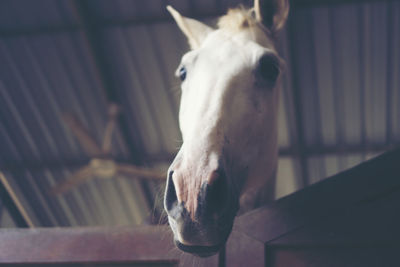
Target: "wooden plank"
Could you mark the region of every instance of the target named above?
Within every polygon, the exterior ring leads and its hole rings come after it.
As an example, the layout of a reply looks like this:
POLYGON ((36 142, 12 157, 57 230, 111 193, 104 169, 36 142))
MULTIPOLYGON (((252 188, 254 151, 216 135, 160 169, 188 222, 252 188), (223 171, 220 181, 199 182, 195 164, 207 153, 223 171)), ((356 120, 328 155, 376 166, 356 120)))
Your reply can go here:
POLYGON ((112 263, 112 267, 118 264, 151 264, 164 264, 184 266, 195 264, 199 266, 217 266, 218 260, 218 255, 207 259, 203 259, 184 254, 175 247, 170 229, 166 226, 142 226, 138 227, 129 227, 105 228, 101 227, 89 228, 47 228, 25 229, 0 229, 0 265, 13 266, 12 264, 50 264, 74 264, 78 266, 86 266, 90 264, 107 264, 112 263))
POLYGON ((304 226, 318 218, 325 218, 345 211, 364 202, 373 200, 400 188, 400 166, 399 162, 400 156, 400 148, 386 153, 378 157, 302 190, 266 206, 239 217, 235 223, 235 229, 242 232, 255 239, 265 243, 270 242, 289 232, 304 226))
POLYGON ((391 247, 393 248, 358 248, 348 249, 342 248, 328 249, 324 248, 320 249, 317 248, 313 249, 308 248, 296 249, 281 249, 274 252, 273 257, 269 266, 278 267, 286 267, 290 266, 303 267, 373 267, 381 266, 390 267, 396 267, 400 266, 398 255, 399 249, 391 247))
POLYGON ((289 233, 269 243, 269 247, 289 248, 297 247, 332 248, 337 247, 342 248, 346 247, 350 248, 359 247, 396 247, 400 250, 400 190, 395 192, 378 200, 364 203, 349 210, 343 213, 339 216, 334 216, 315 221, 304 227, 289 233))
POLYGON ((176 260, 176 256, 171 253, 174 249, 170 232, 166 227, 159 227, 146 226, 132 228, 128 227, 110 228, 45 228, 29 229, 25 230, 21 229, 4 229, 0 230, 0 263, 59 262, 96 262, 103 261, 107 262, 122 261, 137 261, 176 260))
POLYGON ((19 200, 17 196, 11 187, 3 173, 0 170, 0 198, 2 203, 7 209, 13 221, 17 227, 34 227, 34 225, 28 214, 19 200))
POLYGON ((268 266, 350 266, 354 267, 377 266, 400 266, 400 259, 397 254, 400 250, 400 227, 400 190, 379 199, 370 202, 366 202, 344 213, 340 216, 335 216, 319 221, 314 221, 312 224, 289 233, 268 244, 267 250, 270 257, 268 266))
POLYGON ((116 263, 113 262, 109 263, 73 263, 75 262, 67 263, 34 263, 14 264, 0 264, 0 266, 15 267, 174 267, 178 266, 176 262, 165 261, 149 262, 138 262, 134 262, 116 263))
POLYGON ((229 239, 226 245, 226 266, 233 267, 249 266, 254 267, 264 267, 264 250, 264 243, 254 239, 239 231, 233 230, 229 239))

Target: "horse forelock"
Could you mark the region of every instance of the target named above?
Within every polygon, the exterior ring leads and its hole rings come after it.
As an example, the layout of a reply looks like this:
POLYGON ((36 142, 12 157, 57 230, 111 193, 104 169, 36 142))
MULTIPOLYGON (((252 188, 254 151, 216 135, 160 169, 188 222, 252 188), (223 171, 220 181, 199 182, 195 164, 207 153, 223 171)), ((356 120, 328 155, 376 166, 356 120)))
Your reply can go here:
POLYGON ((239 8, 229 9, 226 15, 221 16, 218 21, 218 27, 221 29, 226 29, 233 32, 237 32, 254 27, 258 27, 264 32, 269 34, 269 31, 264 25, 257 21, 254 15, 254 9, 252 8, 248 9, 243 6, 237 7, 239 8))

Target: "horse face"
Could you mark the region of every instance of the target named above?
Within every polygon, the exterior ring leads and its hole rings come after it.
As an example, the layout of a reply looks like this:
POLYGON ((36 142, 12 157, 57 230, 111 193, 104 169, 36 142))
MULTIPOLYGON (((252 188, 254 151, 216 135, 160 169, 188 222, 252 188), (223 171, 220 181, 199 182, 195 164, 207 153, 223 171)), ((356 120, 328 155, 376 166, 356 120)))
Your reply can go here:
POLYGON ((269 38, 262 29, 257 26, 238 29, 223 27, 217 30, 213 30, 197 21, 181 17, 176 11, 170 10, 178 24, 188 37, 193 49, 183 57, 177 72, 182 81, 182 93, 179 118, 180 127, 183 139, 183 144, 169 170, 164 202, 170 225, 173 231, 176 245, 183 251, 202 256, 209 256, 219 251, 226 241, 231 231, 234 219, 239 208, 239 199, 247 186, 252 183, 251 178, 258 171, 268 172, 269 165, 277 164, 275 159, 268 161, 276 152, 276 117, 278 92, 275 88, 279 73, 279 59, 269 38))

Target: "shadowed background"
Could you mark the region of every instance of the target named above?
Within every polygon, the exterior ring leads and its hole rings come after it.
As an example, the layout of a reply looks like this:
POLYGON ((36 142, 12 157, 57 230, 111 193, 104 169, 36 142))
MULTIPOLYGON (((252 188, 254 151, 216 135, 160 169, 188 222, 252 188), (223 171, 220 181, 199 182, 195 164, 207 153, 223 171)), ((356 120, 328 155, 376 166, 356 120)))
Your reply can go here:
MULTIPOLYGON (((66 0, 2 0, 0 4, 0 170, 35 226, 120 225, 149 223, 151 214, 158 220, 164 183, 120 176, 109 179, 92 179, 64 194, 55 196, 49 195, 49 189, 57 183, 63 181, 79 168, 87 164, 90 158, 62 118, 63 113, 73 113, 88 130, 97 142, 101 143, 106 128, 108 103, 117 103, 121 109, 112 143, 112 155, 117 162, 130 163, 165 171, 181 143, 178 125, 179 82, 173 75, 181 57, 188 48, 186 41, 164 8, 169 3, 185 15, 211 23, 229 7, 236 7, 242 1, 232 0, 151 1, 105 0, 76 1, 66 0)), ((293 0, 288 24, 279 37, 279 49, 286 62, 286 69, 280 101, 279 128, 280 157, 278 175, 277 196, 286 195, 365 160, 400 143, 400 3, 396 1, 341 1, 293 0)), ((0 223, 5 227, 23 226, 14 217, 14 211, 2 196, 0 223)), ((252 1, 244 1, 249 6, 252 1)), ((8 192, 1 190, 3 196, 8 192)))

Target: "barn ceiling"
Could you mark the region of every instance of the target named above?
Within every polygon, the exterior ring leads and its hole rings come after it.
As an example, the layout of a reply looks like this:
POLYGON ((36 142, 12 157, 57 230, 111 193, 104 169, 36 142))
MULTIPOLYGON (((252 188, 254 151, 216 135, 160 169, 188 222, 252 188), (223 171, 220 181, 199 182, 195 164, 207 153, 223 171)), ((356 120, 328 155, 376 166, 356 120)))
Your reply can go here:
MULTIPOLYGON (((171 4, 185 15, 211 22, 228 7, 236 6, 240 1, 233 0, 205 1, 166 1, 90 0, 86 1, 58 0, 2 0, 0 7, 0 169, 35 226, 122 225, 131 225, 149 222, 149 215, 154 214, 158 217, 164 182, 132 179, 122 176, 106 179, 93 179, 62 195, 52 196, 48 190, 57 183, 64 180, 89 161, 90 157, 62 118, 64 113, 73 113, 98 143, 102 142, 108 120, 107 111, 109 102, 117 103, 122 111, 112 141, 112 155, 118 162, 132 163, 165 171, 181 143, 177 119, 179 98, 179 83, 173 75, 181 57, 188 48, 186 41, 165 10, 166 3, 171 4)), ((286 61, 286 69, 280 101, 279 128, 280 161, 278 174, 277 195, 283 196, 354 165, 390 148, 400 144, 400 3, 396 1, 338 1, 311 1, 299 0, 294 2, 288 25, 279 37, 279 48, 286 61)), ((2 226, 16 225, 9 217, 10 212, 3 208, 2 226)))

